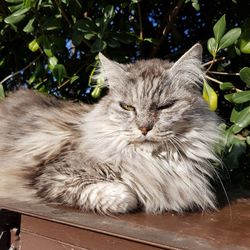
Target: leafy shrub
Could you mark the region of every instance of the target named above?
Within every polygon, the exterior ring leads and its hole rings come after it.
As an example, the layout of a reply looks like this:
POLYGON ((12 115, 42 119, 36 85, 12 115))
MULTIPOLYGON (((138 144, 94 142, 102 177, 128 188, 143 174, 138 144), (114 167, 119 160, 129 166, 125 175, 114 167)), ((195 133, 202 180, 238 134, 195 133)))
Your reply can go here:
MULTIPOLYGON (((207 46, 208 50, 212 56, 212 60, 205 65, 209 65, 207 69, 207 79, 218 84, 220 90, 223 94, 225 99, 232 104, 230 118, 226 124, 222 124, 221 126, 224 131, 224 140, 223 144, 224 152, 224 163, 232 173, 233 180, 237 176, 236 180, 238 181, 240 175, 244 175, 249 172, 249 156, 250 136, 250 132, 249 128, 250 124, 250 89, 250 67, 244 67, 235 73, 228 73, 222 65, 217 66, 217 71, 212 71, 210 70, 214 65, 218 61, 227 59, 223 57, 220 59, 220 51, 225 50, 229 58, 233 50, 235 56, 241 56, 241 54, 250 54, 250 30, 246 22, 242 29, 238 27, 230 29, 226 33, 226 19, 224 14, 216 23, 213 28, 214 36, 208 39, 207 46), (236 83, 228 82, 211 77, 210 75, 217 75, 224 76, 232 75, 237 76, 241 79, 242 83, 236 83)), ((217 109, 217 95, 211 87, 205 82, 204 86, 203 95, 213 110, 217 109)), ((250 180, 248 174, 247 175, 246 182, 250 180)))

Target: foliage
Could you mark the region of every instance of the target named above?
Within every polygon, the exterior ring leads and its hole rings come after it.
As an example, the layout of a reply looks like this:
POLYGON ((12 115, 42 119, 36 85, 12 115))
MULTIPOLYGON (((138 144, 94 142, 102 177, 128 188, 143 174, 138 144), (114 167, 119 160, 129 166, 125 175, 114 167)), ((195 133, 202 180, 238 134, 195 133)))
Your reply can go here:
MULTIPOLYGON (((224 163, 228 166, 231 171, 236 171, 241 172, 241 170, 249 168, 249 163, 247 160, 245 163, 239 160, 244 156, 249 156, 250 129, 249 131, 250 123, 250 90, 248 90, 250 86, 250 67, 244 67, 235 73, 226 73, 224 67, 217 67, 217 71, 209 71, 218 60, 218 55, 220 55, 220 51, 225 49, 228 54, 230 48, 234 50, 235 55, 241 56, 241 54, 250 54, 250 39, 246 39, 250 35, 245 30, 243 25, 243 34, 241 28, 232 28, 226 32, 226 18, 224 14, 215 24, 213 28, 214 37, 209 38, 207 44, 208 51, 209 51, 213 58, 207 70, 208 75, 214 75, 219 74, 224 76, 231 75, 239 76, 242 81, 239 88, 236 83, 228 82, 224 82, 221 80, 216 79, 210 76, 207 76, 208 79, 217 83, 226 100, 232 104, 232 108, 230 116, 230 122, 221 126, 224 131, 224 135, 225 135, 223 144, 224 152, 224 163)), ((215 109, 216 95, 215 91, 211 88, 206 92, 210 92, 210 95, 205 96, 212 110, 215 109), (213 98, 209 97, 213 95, 213 98)), ((209 86, 205 81, 204 89, 209 86)), ((248 32, 250 32, 247 28, 248 32)))
POLYGON ((103 52, 111 58, 123 62, 129 62, 141 58, 160 57, 172 60, 177 58, 188 48, 198 41, 203 44, 205 61, 204 66, 208 76, 204 80, 203 96, 212 110, 218 112, 224 122, 221 126, 225 133, 224 148, 224 161, 231 174, 231 179, 238 184, 250 183, 250 167, 248 163, 250 158, 250 70, 249 66, 250 60, 250 20, 248 20, 250 3, 242 1, 211 1, 185 0, 166 1, 162 0, 150 1, 128 0, 115 1, 109 0, 94 1, 64 0, 6 0, 0 2, 0 99, 4 97, 6 92, 22 86, 53 94, 62 98, 78 99, 87 102, 95 102, 100 96, 105 94, 101 87, 103 79, 93 82, 93 76, 98 65, 98 52, 103 52))

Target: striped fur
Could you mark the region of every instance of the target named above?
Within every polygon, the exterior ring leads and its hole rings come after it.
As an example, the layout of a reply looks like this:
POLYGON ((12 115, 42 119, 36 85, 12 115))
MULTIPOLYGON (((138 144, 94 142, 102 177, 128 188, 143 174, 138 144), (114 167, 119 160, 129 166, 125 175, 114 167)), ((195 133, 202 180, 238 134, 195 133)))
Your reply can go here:
POLYGON ((104 77, 110 92, 97 105, 89 106, 65 102, 28 91, 19 91, 0 103, 0 196, 24 200, 42 199, 46 201, 80 208, 85 211, 94 211, 105 214, 116 213, 124 213, 140 209, 150 213, 157 213, 167 211, 181 211, 194 208, 208 209, 215 208, 215 198, 209 180, 214 177, 215 169, 211 162, 218 160, 213 151, 213 146, 219 137, 216 115, 210 112, 200 93, 200 86, 203 76, 201 65, 201 47, 198 43, 174 64, 157 59, 139 61, 134 64, 122 65, 111 61, 100 54, 101 66, 98 77, 104 77), (132 106, 132 110, 125 110, 121 103, 132 106), (146 135, 142 134, 142 128, 149 128, 146 135))

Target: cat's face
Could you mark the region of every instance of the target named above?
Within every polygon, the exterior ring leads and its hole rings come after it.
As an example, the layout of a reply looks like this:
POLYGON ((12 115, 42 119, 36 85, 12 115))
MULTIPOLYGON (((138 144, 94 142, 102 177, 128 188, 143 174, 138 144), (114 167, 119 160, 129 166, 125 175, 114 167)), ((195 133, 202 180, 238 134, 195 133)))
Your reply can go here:
POLYGON ((137 145, 150 143, 159 144, 183 135, 188 132, 196 126, 200 126, 204 120, 204 116, 203 112, 208 112, 196 85, 198 81, 201 81, 202 73, 199 60, 197 59, 198 55, 193 52, 200 53, 200 46, 188 52, 176 64, 170 64, 169 62, 155 59, 144 61, 139 61, 135 64, 123 65, 119 65, 109 61, 112 65, 112 73, 107 67, 107 72, 111 73, 107 78, 110 89, 110 92, 106 99, 107 116, 119 129, 121 134, 125 137, 129 144, 135 144, 137 145))

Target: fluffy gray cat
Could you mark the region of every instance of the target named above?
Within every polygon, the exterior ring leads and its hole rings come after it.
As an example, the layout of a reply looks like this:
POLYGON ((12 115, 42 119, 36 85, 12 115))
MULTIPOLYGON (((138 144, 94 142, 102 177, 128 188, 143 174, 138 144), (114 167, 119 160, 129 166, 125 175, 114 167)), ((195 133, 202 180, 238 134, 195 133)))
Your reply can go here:
POLYGON ((213 151, 214 144, 219 138, 217 116, 209 110, 201 95, 200 88, 204 76, 201 65, 202 46, 197 43, 175 63, 156 59, 139 61, 134 64, 119 64, 108 59, 100 54, 101 69, 97 78, 103 77, 110 91, 97 105, 91 106, 60 101, 54 98, 41 95, 28 90, 23 90, 11 95, 0 103, 0 196, 24 200, 22 201, 41 199, 51 202, 79 208, 85 211, 94 211, 106 214, 127 212, 141 209, 149 213, 158 213, 166 211, 174 211, 181 212, 187 209, 199 208, 203 210, 215 208, 215 197, 209 181, 215 175, 215 168, 211 162, 219 161, 213 151))

